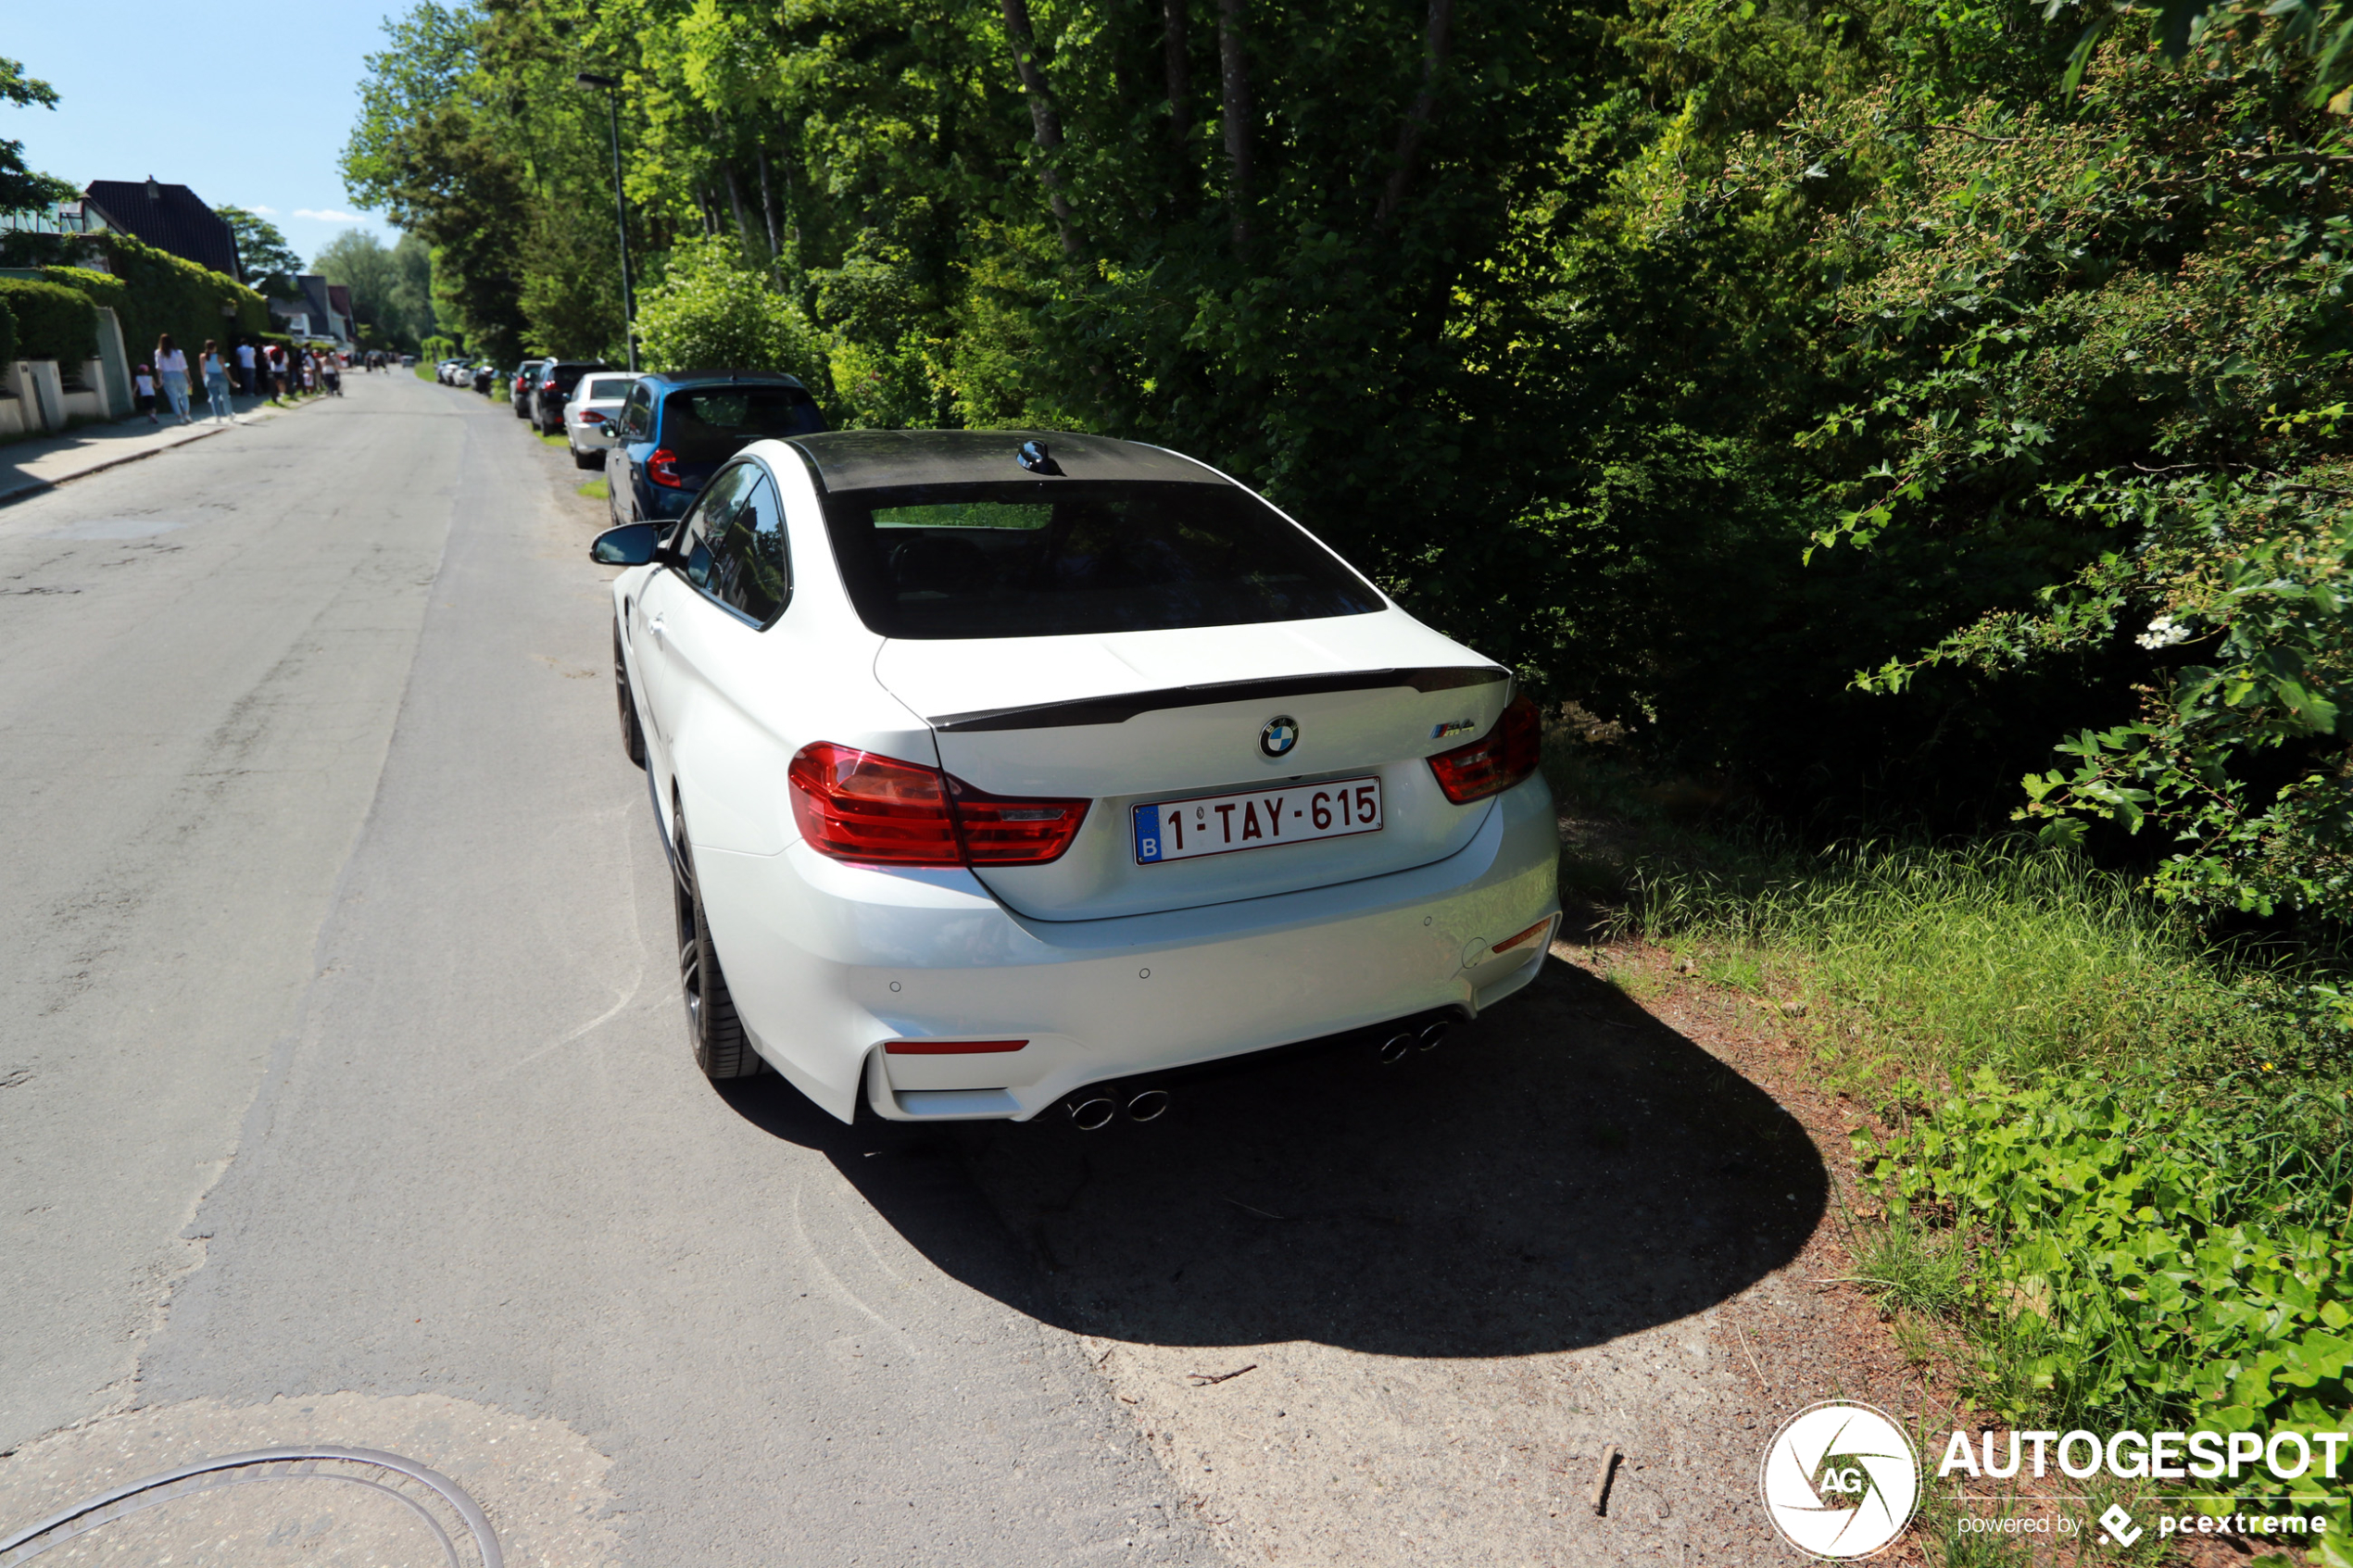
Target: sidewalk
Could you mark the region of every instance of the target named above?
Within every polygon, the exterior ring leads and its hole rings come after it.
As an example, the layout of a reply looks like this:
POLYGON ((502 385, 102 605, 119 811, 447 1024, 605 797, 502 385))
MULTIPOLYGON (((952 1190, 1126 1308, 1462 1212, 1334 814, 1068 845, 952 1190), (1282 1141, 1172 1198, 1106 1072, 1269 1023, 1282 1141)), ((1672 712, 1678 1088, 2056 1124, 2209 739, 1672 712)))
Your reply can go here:
MULTIPOLYGON (((159 427, 137 416, 113 423, 86 425, 63 433, 0 445, 0 505, 123 463, 137 460, 233 427, 216 425, 202 412, 195 423, 182 425, 169 420, 159 427)), ((241 396, 233 400, 239 424, 271 417, 286 409, 271 409, 266 400, 241 396)), ((192 404, 192 413, 207 408, 200 396, 192 404)))

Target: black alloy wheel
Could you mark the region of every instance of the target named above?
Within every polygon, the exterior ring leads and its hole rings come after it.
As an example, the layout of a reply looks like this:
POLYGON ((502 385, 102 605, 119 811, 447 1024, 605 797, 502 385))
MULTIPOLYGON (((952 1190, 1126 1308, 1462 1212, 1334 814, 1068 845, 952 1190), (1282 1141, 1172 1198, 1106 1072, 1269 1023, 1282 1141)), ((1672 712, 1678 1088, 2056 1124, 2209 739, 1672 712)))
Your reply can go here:
POLYGON ((682 809, 673 811, 673 888, 680 958, 681 984, 689 1039, 697 1064, 711 1081, 719 1082, 753 1076, 761 1071, 762 1063, 747 1040, 718 960, 694 873, 692 856, 682 809))
POLYGON ((623 655, 620 631, 617 623, 613 632, 613 669, 620 723, 625 757, 641 770, 647 766, 647 750, 623 655))

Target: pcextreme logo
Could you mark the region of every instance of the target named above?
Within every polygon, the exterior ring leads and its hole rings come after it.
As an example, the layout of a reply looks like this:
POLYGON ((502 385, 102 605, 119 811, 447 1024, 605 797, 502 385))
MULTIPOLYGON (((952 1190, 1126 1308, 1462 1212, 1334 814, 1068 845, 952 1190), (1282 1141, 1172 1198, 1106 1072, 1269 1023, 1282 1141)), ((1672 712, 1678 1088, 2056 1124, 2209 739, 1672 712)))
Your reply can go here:
POLYGON ((1768 1446, 1761 1467, 1760 1488, 1768 1515, 1782 1537, 1800 1550, 1822 1558, 1855 1559, 1879 1552, 1905 1531, 1919 1498, 1919 1465, 1915 1449, 1894 1420, 1877 1408, 1854 1401, 1828 1400, 1807 1407, 1783 1424, 1768 1446))

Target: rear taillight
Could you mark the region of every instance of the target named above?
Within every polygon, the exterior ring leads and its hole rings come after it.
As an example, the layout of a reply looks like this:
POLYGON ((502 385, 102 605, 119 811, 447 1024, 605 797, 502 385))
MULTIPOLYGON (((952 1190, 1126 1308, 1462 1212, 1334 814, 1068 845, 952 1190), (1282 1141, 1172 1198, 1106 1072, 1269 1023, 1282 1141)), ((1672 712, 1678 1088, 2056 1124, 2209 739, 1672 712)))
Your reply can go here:
POLYGON ((1062 855, 1076 834, 1091 802, 1082 798, 1020 798, 993 796, 949 774, 946 782, 968 860, 974 864, 1033 864, 1050 862, 1062 855))
POLYGON ((601 412, 592 408, 583 408, 576 415, 576 421, 583 424, 595 423, 602 418, 601 412))
POLYGON ((933 769, 823 742, 801 748, 787 769, 793 810, 801 834, 811 847, 834 859, 885 864, 920 866, 1041 864, 1061 857, 1076 835, 1090 803, 1085 799, 1016 798, 991 795, 933 769))
POLYGON ((664 448, 654 451, 645 461, 648 478, 656 484, 674 488, 681 487, 683 483, 676 471, 678 457, 673 450, 664 448))
POLYGON ((1468 803, 1503 792, 1528 778, 1538 767, 1541 755, 1541 719, 1537 707, 1523 694, 1510 703, 1495 726, 1481 739, 1429 758, 1428 762, 1446 797, 1457 804, 1468 803))
POLYGON ((886 1054, 897 1055, 974 1054, 1012 1052, 1023 1049, 1028 1043, 1026 1039, 977 1040, 891 1040, 885 1045, 886 1054))

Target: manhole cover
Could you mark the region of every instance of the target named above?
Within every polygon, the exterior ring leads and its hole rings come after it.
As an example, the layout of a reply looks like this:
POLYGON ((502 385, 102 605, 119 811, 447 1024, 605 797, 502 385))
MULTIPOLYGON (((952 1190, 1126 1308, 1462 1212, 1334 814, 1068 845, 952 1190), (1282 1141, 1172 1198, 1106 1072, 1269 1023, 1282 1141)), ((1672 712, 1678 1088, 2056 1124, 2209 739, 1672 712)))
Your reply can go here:
POLYGON ((0 1540, 0 1568, 56 1551, 44 1568, 171 1562, 197 1568, 204 1564, 369 1564, 371 1568, 503 1568, 497 1539, 475 1501, 448 1478, 401 1456, 371 1449, 321 1446, 260 1449, 189 1464, 98 1495, 0 1540))

